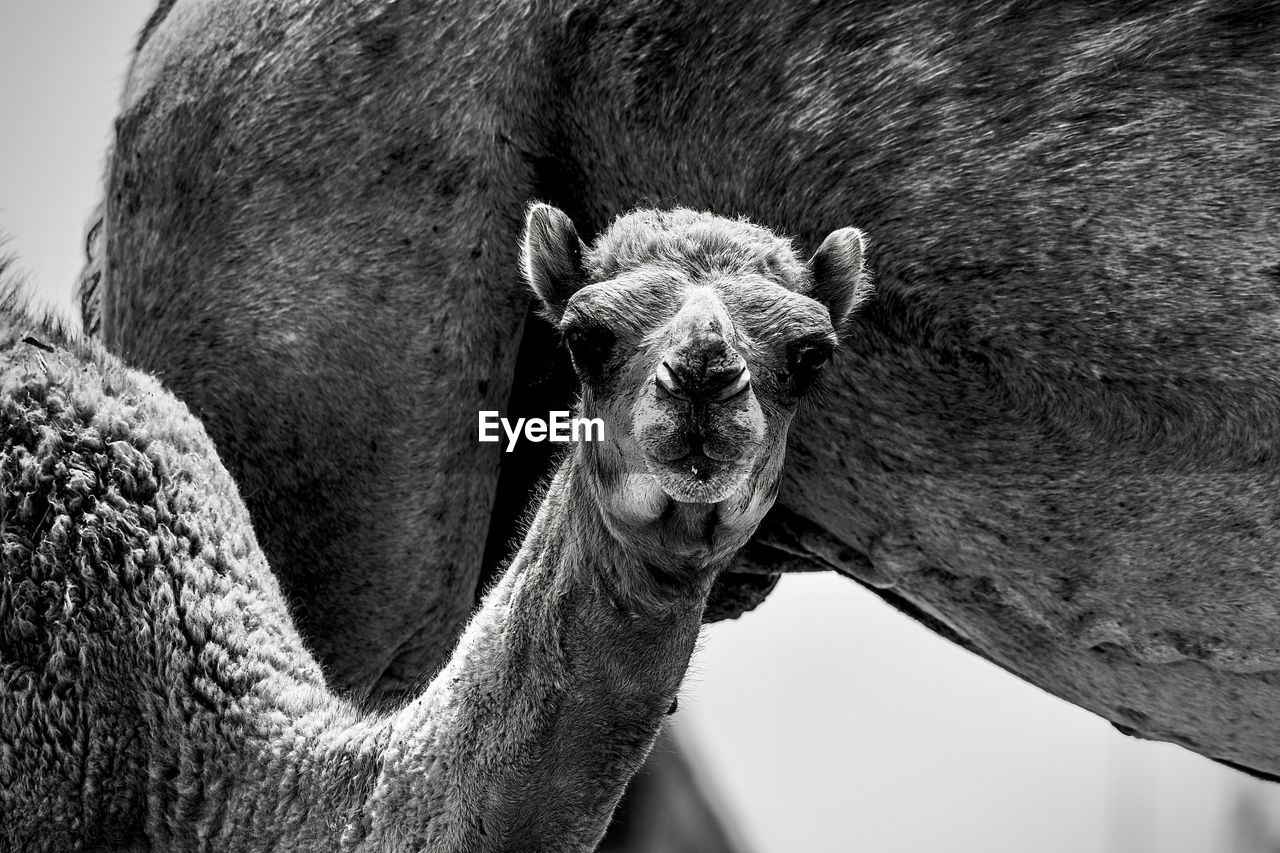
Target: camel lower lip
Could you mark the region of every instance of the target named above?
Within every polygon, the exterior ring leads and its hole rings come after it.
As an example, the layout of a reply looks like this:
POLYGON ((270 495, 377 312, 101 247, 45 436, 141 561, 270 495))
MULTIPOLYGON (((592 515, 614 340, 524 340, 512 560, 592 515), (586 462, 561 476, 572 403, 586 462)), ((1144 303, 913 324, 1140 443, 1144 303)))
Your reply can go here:
POLYGON ((698 453, 686 455, 676 460, 662 462, 652 459, 647 461, 650 472, 655 476, 661 489, 677 502, 699 504, 713 504, 724 500, 740 486, 747 472, 741 465, 718 461, 698 453))
POLYGON ((688 475, 698 479, 706 479, 722 471, 727 463, 707 456, 700 453, 690 453, 676 459, 656 461, 662 467, 688 475))

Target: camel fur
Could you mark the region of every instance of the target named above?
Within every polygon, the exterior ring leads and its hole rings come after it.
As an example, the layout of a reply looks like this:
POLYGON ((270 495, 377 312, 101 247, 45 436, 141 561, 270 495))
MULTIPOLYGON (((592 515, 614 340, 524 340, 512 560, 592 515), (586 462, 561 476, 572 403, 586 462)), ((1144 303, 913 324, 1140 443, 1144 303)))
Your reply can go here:
POLYGON ((580 244, 565 214, 539 205, 530 211, 524 267, 573 351, 583 384, 581 412, 606 419, 611 440, 570 446, 526 530, 521 547, 470 622, 445 666, 416 698, 390 711, 369 713, 331 688, 295 626, 238 491, 200 422, 153 377, 127 368, 97 345, 28 318, 11 298, 4 307, 0 340, 0 546, 0 848, 38 851, 146 849, 176 851, 486 851, 593 850, 624 788, 648 752, 685 673, 713 581, 753 532, 777 494, 789 423, 811 380, 812 359, 797 359, 797 344, 830 353, 836 339, 830 316, 843 317, 862 297, 861 236, 851 229, 804 265, 786 242, 757 227, 689 212, 638 212, 622 219, 577 264, 555 265, 556 250, 580 244), (589 351, 576 343, 587 330, 612 342, 589 351), (655 378, 659 365, 677 368, 679 380, 655 378), (713 366, 724 362, 738 371, 720 378, 713 366))
POLYGON ((536 323, 512 265, 520 204, 537 196, 568 210, 589 238, 640 197, 747 216, 814 248, 831 229, 855 220, 870 230, 878 295, 793 444, 778 506, 740 562, 762 572, 816 567, 844 572, 965 647, 1123 728, 1264 773, 1280 773, 1276 563, 1280 556, 1280 389, 1276 386, 1280 185, 1280 5, 1229 0, 1175 3, 719 2, 676 4, 583 0, 346 4, 175 0, 158 13, 129 73, 106 184, 99 311, 105 344, 157 372, 202 415, 240 484, 303 626, 337 676, 376 697, 429 668, 502 553, 530 492, 551 462, 536 449, 501 460, 470 440, 474 409, 554 410, 572 398, 572 370, 536 323), (388 446, 405 469, 379 465, 388 446))

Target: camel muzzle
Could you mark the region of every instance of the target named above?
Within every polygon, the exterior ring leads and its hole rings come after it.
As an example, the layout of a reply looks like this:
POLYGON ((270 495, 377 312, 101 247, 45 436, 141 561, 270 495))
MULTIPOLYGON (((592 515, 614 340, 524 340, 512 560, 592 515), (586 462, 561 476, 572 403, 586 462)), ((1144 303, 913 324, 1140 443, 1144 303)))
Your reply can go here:
POLYGON ((695 403, 724 402, 744 392, 750 386, 750 372, 744 359, 720 342, 717 352, 690 352, 677 349, 664 359, 655 372, 655 383, 665 392, 675 398, 695 403))

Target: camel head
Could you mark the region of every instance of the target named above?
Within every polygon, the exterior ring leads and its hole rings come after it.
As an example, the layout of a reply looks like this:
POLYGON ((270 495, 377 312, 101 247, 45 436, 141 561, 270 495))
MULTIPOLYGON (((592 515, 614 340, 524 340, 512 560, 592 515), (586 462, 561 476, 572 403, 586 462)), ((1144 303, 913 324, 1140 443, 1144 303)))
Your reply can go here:
POLYGON ((787 429, 799 403, 812 391, 838 343, 837 333, 868 288, 862 269, 863 237, 854 227, 833 232, 806 265, 788 241, 759 226, 684 209, 642 210, 620 217, 588 249, 566 214, 542 203, 529 210, 522 247, 523 270, 548 319, 560 328, 582 386, 581 416, 602 419, 606 439, 591 449, 606 481, 622 483, 628 500, 662 513, 667 503, 712 505, 749 499, 761 515, 771 505, 783 456, 787 429))

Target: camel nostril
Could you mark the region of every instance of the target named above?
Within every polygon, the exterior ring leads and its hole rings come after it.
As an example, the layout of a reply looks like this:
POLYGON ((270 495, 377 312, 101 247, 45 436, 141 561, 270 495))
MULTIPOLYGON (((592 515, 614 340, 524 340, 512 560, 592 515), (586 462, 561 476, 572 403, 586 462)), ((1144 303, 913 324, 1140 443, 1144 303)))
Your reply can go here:
POLYGON ((689 399, 682 384, 667 363, 663 361, 655 372, 655 382, 665 392, 679 399, 689 399))
POLYGON ((725 360, 718 364, 708 364, 705 359, 695 364, 664 360, 655 371, 655 383, 666 393, 678 399, 695 402, 725 402, 743 393, 750 385, 750 372, 744 360, 738 357, 731 361, 725 360))
POLYGON ((712 399, 718 402, 722 402, 737 396, 745 391, 750 383, 750 371, 744 363, 740 371, 735 375, 726 380, 722 386, 714 390, 710 395, 712 399))

